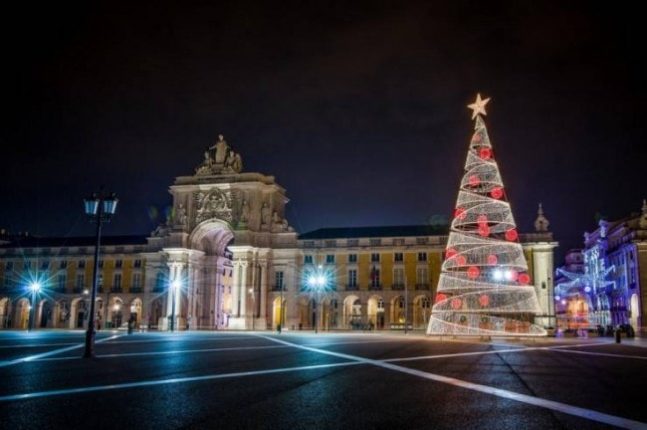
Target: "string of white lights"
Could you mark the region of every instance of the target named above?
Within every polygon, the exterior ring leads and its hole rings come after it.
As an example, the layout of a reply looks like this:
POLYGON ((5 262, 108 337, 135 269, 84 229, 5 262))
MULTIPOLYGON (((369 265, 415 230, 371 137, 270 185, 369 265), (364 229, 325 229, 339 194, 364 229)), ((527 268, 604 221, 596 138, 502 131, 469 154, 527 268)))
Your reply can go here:
POLYGON ((490 99, 481 100, 479 95, 476 102, 469 107, 474 110, 475 130, 471 140, 465 165, 465 172, 461 182, 437 290, 427 333, 431 335, 487 335, 546 336, 545 329, 531 323, 531 316, 541 312, 535 290, 531 283, 526 260, 519 240, 515 222, 494 155, 486 127, 481 114, 485 114, 484 106, 490 99))

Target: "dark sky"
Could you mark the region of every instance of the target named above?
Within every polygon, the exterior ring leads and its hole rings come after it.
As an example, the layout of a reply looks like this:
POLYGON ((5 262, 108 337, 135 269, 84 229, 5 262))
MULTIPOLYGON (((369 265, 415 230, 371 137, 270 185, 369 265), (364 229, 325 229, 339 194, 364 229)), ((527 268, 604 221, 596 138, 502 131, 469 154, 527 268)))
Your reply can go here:
POLYGON ((290 197, 288 219, 301 232, 325 226, 389 225, 423 223, 432 215, 452 213, 473 123, 466 107, 478 91, 491 98, 486 121, 520 230, 531 230, 537 203, 542 201, 556 238, 566 247, 579 246, 584 229, 594 229, 596 212, 614 219, 638 210, 647 194, 644 109, 647 105, 645 83, 644 17, 636 10, 611 3, 599 8, 591 2, 297 2, 206 2, 198 6, 157 2, 86 2, 29 5, 3 11, 2 42, 3 113, 1 130, 0 227, 43 235, 90 234, 92 230, 83 216, 81 198, 104 184, 121 198, 118 215, 106 233, 149 233, 157 223, 149 214, 149 207, 165 208, 170 202, 167 188, 176 176, 192 173, 204 150, 221 132, 243 158, 246 170, 275 175, 290 197))

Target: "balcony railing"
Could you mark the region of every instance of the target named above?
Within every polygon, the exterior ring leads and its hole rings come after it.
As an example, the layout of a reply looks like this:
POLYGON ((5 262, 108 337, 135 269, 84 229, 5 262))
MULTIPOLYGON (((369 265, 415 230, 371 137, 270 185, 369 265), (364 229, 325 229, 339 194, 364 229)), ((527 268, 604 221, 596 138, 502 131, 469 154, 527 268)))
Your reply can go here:
POLYGON ((415 286, 416 290, 429 290, 430 288, 430 284, 426 283, 422 283, 424 284, 416 284, 415 286))
POLYGON ((356 284, 348 284, 345 286, 345 290, 348 291, 355 291, 359 290, 359 286, 356 284))
POLYGON ((112 287, 110 290, 111 293, 121 293, 123 292, 123 288, 121 287, 112 287))
POLYGON ((391 289, 394 290, 404 290, 404 284, 399 283, 397 284, 392 284, 391 289))
POLYGON ((372 291, 379 291, 383 289, 381 284, 369 284, 368 289, 372 291))
POLYGON ((271 291, 274 292, 280 292, 281 290, 285 291, 285 286, 283 285, 272 285, 271 287, 271 291))
POLYGON ((129 293, 141 293, 143 292, 143 288, 141 287, 131 287, 129 291, 131 292, 129 293))

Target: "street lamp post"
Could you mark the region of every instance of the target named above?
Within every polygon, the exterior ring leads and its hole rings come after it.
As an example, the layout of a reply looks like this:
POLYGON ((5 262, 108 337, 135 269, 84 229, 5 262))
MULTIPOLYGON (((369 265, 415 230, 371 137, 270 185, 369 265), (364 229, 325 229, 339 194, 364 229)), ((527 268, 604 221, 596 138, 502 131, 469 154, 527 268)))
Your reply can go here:
MULTIPOLYGON (((323 271, 321 265, 317 267, 317 271, 309 276, 308 277, 306 282, 310 292, 315 295, 316 299, 313 310, 314 312, 314 330, 315 334, 318 333, 318 329, 319 321, 317 313, 317 306, 320 301, 321 294, 325 289, 328 283, 328 279, 326 275, 323 271)), ((323 305, 322 307, 322 315, 323 313, 323 305)))
POLYGON ((29 318, 29 322, 28 331, 34 330, 34 324, 36 304, 36 297, 41 287, 40 283, 36 281, 37 282, 32 282, 29 286, 31 293, 30 311, 29 318))
POLYGON ((84 200, 85 213, 90 217, 92 221, 96 222, 95 247, 92 285, 90 303, 90 310, 85 342, 84 358, 90 358, 94 357, 94 352, 95 330, 94 326, 95 312, 95 304, 97 291, 98 271, 101 233, 102 223, 108 222, 115 213, 118 201, 114 193, 106 194, 99 192, 84 200))
POLYGON ((179 290, 181 286, 180 281, 175 280, 171 284, 172 297, 171 308, 171 310, 170 331, 173 332, 175 328, 175 315, 176 297, 177 293, 179 290))

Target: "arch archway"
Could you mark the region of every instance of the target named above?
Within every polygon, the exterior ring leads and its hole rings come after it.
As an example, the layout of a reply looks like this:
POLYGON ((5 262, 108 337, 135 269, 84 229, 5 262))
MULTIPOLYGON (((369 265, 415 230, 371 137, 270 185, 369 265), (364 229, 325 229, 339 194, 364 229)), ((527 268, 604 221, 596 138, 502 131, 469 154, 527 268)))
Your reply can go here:
POLYGON ((358 296, 354 295, 350 295, 345 298, 343 304, 343 324, 344 328, 348 328, 355 329, 360 328, 362 323, 362 305, 360 300, 358 296))
POLYGON ((71 302, 69 311, 65 310, 66 304, 65 302, 61 302, 60 308, 62 313, 68 313, 62 317, 67 318, 66 321, 68 321, 69 328, 76 329, 80 329, 84 328, 85 322, 88 318, 88 314, 89 304, 86 299, 80 297, 74 298, 71 302))
POLYGON ((149 321, 150 322, 149 329, 157 329, 161 330, 163 321, 162 319, 164 316, 164 303, 165 299, 162 297, 157 297, 151 301, 150 305, 149 316, 150 314, 149 321))
POLYGON ((426 328, 428 320, 430 316, 431 310, 431 301, 429 297, 424 295, 420 295, 414 298, 413 315, 413 328, 426 328))
POLYGON ((29 300, 25 298, 22 298, 17 301, 16 306, 14 312, 14 317, 12 318, 13 324, 13 328, 22 329, 27 329, 29 322, 29 315, 30 307, 29 300))
POLYGON ((110 320, 109 318, 111 328, 120 328, 124 321, 124 316, 123 300, 119 297, 112 297, 110 303, 108 310, 110 316, 110 320))
POLYGON ((38 307, 37 318, 35 321, 35 325, 40 328, 46 328, 51 327, 54 308, 53 304, 50 300, 44 299, 39 302, 38 307))
POLYGON ((403 296, 398 295, 394 297, 391 301, 391 313, 390 318, 391 324, 404 325, 405 321, 405 301, 403 296))
POLYGON ((10 301, 8 297, 0 298, 0 328, 8 328, 10 325, 10 301))
POLYGON ((367 321, 369 325, 369 328, 383 329, 385 324, 384 306, 384 302, 382 297, 377 295, 373 295, 368 299, 367 304, 367 321))
POLYGON ((143 306, 142 301, 140 298, 136 298, 131 301, 129 311, 130 314, 129 319, 134 318, 135 325, 137 326, 140 324, 143 306))
POLYGON ((204 252, 204 265, 200 272, 199 289, 201 295, 185 300, 185 307, 179 310, 180 314, 190 317, 192 327, 204 326, 219 329, 224 329, 228 327, 230 318, 235 317, 238 310, 237 306, 233 308, 238 301, 233 299, 248 293, 239 286, 237 291, 232 288, 233 280, 232 260, 233 256, 229 248, 234 242, 234 234, 231 225, 225 221, 217 219, 209 219, 196 226, 189 237, 189 244, 192 249, 204 252), (198 307, 198 303, 203 305, 198 307))
POLYGON ((280 323, 283 327, 285 323, 285 311, 286 301, 284 297, 281 304, 281 297, 277 297, 273 300, 272 309, 272 328, 276 328, 280 323))

